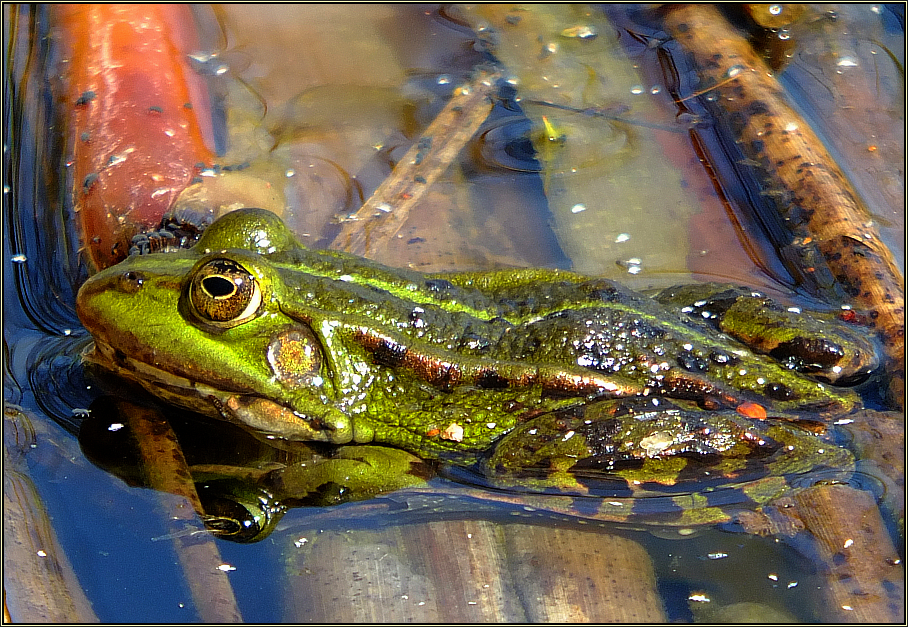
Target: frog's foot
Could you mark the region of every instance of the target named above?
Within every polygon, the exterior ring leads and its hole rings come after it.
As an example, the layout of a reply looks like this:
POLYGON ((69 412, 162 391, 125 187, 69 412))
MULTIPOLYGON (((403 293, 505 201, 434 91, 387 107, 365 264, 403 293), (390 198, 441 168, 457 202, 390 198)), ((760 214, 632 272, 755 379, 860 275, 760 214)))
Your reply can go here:
POLYGON ((829 314, 804 312, 798 307, 785 308, 758 292, 730 285, 708 283, 671 287, 654 296, 657 301, 669 307, 678 307, 695 320, 706 323, 751 347, 755 351, 773 357, 792 369, 824 380, 836 385, 854 385, 866 379, 880 364, 878 348, 867 330, 863 331, 829 314))

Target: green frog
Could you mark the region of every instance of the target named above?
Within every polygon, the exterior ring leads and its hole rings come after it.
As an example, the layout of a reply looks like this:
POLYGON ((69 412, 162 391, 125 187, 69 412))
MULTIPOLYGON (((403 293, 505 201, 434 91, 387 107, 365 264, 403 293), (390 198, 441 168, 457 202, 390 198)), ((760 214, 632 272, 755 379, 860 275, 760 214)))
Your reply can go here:
MULTIPOLYGON (((607 280, 549 268, 434 274, 392 268, 342 252, 311 250, 300 244, 277 216, 259 208, 229 212, 211 225, 192 249, 135 256, 90 278, 78 292, 77 314, 96 340, 87 360, 136 382, 162 400, 238 424, 267 439, 370 446, 332 461, 336 477, 348 476, 352 462, 361 470, 370 449, 401 451, 401 459, 416 458, 476 470, 494 485, 589 494, 588 476, 619 475, 628 482, 673 484, 692 455, 707 461, 715 473, 734 474, 755 459, 770 457, 784 466, 797 456, 816 466, 816 450, 826 451, 828 466, 838 462, 832 448, 815 446, 817 422, 798 423, 800 413, 821 420, 858 408, 856 392, 832 384, 857 380, 876 368, 874 347, 858 332, 841 323, 773 305, 764 296, 744 290, 677 288, 652 299, 607 280), (731 336, 750 341, 767 355, 756 353, 731 336)), ((372 495, 387 481, 388 464, 381 462, 360 491, 372 495)))

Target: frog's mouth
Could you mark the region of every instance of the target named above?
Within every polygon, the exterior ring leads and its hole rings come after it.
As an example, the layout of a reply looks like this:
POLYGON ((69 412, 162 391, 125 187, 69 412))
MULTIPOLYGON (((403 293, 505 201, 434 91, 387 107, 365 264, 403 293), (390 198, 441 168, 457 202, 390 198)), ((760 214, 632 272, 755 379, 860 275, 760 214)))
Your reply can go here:
POLYGON ((82 356, 83 363, 92 364, 136 384, 169 403, 212 417, 223 418, 212 399, 226 404, 228 398, 237 394, 250 394, 249 390, 220 390, 209 385, 188 379, 129 356, 105 342, 100 341, 96 338, 94 344, 86 349, 82 356))
POLYGON ((280 439, 300 441, 323 441, 341 444, 351 441, 353 435, 347 420, 328 409, 326 413, 332 413, 331 420, 326 420, 326 416, 305 415, 245 388, 219 389, 161 369, 129 356, 107 343, 96 340, 94 345, 86 349, 82 356, 83 363, 92 364, 138 385, 166 403, 178 406, 203 415, 235 423, 269 440, 280 439))

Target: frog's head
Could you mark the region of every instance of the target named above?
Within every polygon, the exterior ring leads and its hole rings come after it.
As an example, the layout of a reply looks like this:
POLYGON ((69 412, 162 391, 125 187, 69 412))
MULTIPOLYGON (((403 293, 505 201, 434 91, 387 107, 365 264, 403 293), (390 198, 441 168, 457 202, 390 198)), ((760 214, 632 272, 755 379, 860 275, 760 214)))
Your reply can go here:
POLYGON ((351 371, 336 362, 348 359, 343 341, 333 336, 333 326, 317 319, 302 319, 298 311, 292 316, 285 312, 286 289, 278 268, 267 259, 269 254, 300 246, 277 216, 264 210, 248 209, 231 213, 214 223, 192 249, 175 253, 135 256, 90 278, 79 291, 76 305, 79 317, 95 339, 95 349, 86 359, 138 382, 162 399, 211 415, 225 417, 260 431, 280 434, 287 439, 347 442, 354 438, 351 421, 337 405, 340 387, 348 397, 355 382, 329 374, 351 371))

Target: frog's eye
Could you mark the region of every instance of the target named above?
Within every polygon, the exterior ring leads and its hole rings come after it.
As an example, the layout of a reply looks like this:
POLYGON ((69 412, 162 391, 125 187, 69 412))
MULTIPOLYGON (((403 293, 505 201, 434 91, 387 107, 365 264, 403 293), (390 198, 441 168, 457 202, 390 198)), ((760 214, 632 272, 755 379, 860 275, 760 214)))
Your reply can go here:
POLYGON ((189 289, 190 304, 195 314, 205 321, 223 328, 228 328, 238 325, 255 316, 262 303, 261 287, 255 277, 241 265, 229 259, 215 259, 203 265, 194 276, 189 289))

